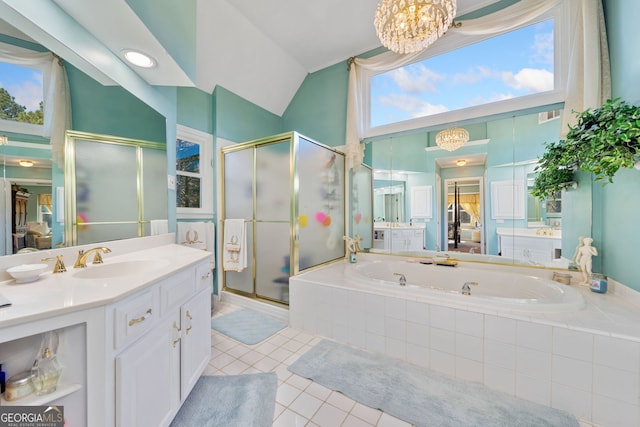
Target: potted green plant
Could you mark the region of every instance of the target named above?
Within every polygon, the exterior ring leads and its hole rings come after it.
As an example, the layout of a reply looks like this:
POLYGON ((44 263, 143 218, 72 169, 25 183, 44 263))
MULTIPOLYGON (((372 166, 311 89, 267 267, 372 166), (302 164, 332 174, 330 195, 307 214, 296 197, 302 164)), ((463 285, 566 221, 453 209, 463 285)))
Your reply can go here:
POLYGON ((588 109, 576 116, 578 120, 575 126, 569 128, 566 140, 579 148, 577 153, 580 169, 594 173, 598 182, 605 179, 609 182, 613 182, 613 177, 620 168, 632 168, 640 156, 640 107, 628 104, 619 98, 605 101, 601 107, 593 110, 588 109))
POLYGON ((607 100, 600 108, 586 110, 576 115, 577 121, 574 126, 570 126, 566 138, 557 142, 545 144, 546 149, 536 169, 538 173, 534 183, 534 197, 543 198, 565 187, 560 181, 564 180, 573 181, 573 171, 578 169, 594 173, 596 181, 613 182, 613 177, 620 168, 632 168, 640 158, 640 107, 628 104, 619 98, 607 100))
POLYGON ((557 142, 545 143, 545 151, 538 164, 534 170, 536 175, 531 193, 534 197, 542 200, 568 187, 574 180, 574 172, 577 166, 574 153, 571 152, 570 148, 563 139, 557 142))

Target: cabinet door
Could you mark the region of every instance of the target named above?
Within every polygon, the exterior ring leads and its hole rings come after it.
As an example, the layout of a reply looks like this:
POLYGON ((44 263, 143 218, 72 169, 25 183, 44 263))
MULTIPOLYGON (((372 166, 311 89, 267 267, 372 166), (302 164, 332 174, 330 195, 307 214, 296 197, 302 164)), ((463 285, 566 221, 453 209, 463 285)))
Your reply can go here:
POLYGON ((181 307, 181 321, 182 331, 181 354, 182 365, 181 368, 181 399, 184 401, 209 362, 211 355, 211 298, 210 291, 208 288, 201 292, 181 307))
POLYGON ((140 427, 155 427, 168 425, 176 413, 180 398, 179 380, 180 370, 180 333, 173 325, 179 326, 179 313, 176 309, 175 314, 169 315, 143 337, 120 354, 116 359, 116 415, 117 425, 123 427, 135 426, 140 427))

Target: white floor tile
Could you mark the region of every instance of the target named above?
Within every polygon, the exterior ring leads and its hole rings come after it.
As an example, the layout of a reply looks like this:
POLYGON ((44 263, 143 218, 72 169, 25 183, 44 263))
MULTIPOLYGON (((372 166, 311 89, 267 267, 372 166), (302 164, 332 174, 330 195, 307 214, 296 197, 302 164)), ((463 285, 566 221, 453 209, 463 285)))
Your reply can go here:
POLYGON ((323 403, 311 420, 313 422, 321 426, 340 426, 347 417, 348 413, 331 405, 327 403, 323 403))
POLYGON ((378 422, 382 414, 380 410, 368 407, 362 404, 356 402, 353 409, 352 408, 351 414, 365 421, 371 425, 375 426, 378 422))
POLYGON ((289 405, 289 409, 309 419, 312 419, 315 414, 323 403, 323 401, 307 393, 303 392, 289 405))
POLYGON ((411 424, 404 421, 398 419, 386 413, 382 413, 382 415, 377 425, 379 427, 411 427, 411 424))
POLYGON ((286 407, 288 407, 302 392, 301 390, 289 384, 285 383, 279 386, 276 394, 276 401, 286 407))
POLYGON ((273 427, 303 427, 308 423, 308 419, 292 411, 287 409, 273 422, 273 427))

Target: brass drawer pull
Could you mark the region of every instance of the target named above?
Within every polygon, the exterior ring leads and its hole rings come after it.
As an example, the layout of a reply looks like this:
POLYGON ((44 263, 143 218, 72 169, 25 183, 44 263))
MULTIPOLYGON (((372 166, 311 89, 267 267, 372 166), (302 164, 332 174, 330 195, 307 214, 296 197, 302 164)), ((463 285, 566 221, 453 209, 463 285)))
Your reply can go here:
POLYGON ((202 280, 210 278, 211 274, 210 270, 206 275, 202 275, 201 278, 202 280))
POLYGON ((177 343, 181 341, 180 334, 179 336, 181 330, 180 329, 177 325, 175 321, 173 323, 173 328, 177 331, 178 337, 177 339, 173 340, 172 344, 174 348, 176 347, 177 343))
MULTIPOLYGON (((189 320, 190 321, 194 320, 193 319, 188 310, 186 312, 186 316, 189 320)), ((186 327, 186 334, 188 335, 189 333, 192 328, 191 323, 187 329, 186 327)))
POLYGON ((147 319, 147 315, 151 316, 150 315, 152 314, 152 310, 151 308, 146 311, 145 315, 141 316, 141 317, 130 320, 128 324, 130 326, 132 326, 138 323, 142 322, 147 319))

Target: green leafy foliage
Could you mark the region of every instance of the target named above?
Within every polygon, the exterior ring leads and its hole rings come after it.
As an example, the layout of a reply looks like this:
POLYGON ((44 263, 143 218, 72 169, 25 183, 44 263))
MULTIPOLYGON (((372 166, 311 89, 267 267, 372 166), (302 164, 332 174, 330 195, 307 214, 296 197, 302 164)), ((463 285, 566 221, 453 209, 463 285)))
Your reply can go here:
POLYGON ((570 126, 566 138, 557 142, 544 144, 546 149, 536 169, 538 173, 534 184, 533 195, 541 199, 565 187, 560 181, 573 182, 573 170, 578 169, 594 173, 596 181, 613 182, 613 177, 620 168, 631 168, 640 158, 640 107, 628 104, 619 98, 607 100, 600 108, 588 109, 576 115, 577 121, 574 126, 570 126))
POLYGON ((42 125, 44 122, 43 102, 40 102, 38 111, 27 111, 26 107, 16 102, 14 97, 4 88, 0 87, 0 119, 33 124, 38 124, 42 125))

